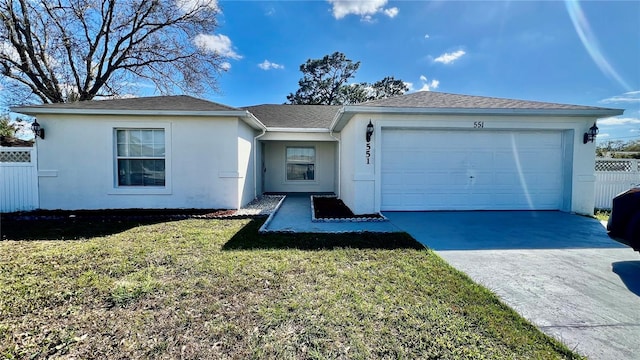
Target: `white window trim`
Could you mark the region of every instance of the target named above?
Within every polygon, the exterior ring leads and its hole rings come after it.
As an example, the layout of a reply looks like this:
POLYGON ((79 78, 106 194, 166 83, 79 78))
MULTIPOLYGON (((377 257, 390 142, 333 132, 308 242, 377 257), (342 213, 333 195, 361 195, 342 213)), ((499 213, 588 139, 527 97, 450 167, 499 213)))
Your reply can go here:
POLYGON ((317 151, 316 146, 294 145, 286 145, 284 152, 284 177, 285 183, 301 184, 310 184, 317 183, 318 173, 317 155, 317 151), (310 148, 314 150, 314 159, 313 163, 314 167, 314 180, 289 180, 287 176, 287 163, 288 165, 287 156, 287 148, 310 148))
POLYGON ((171 143, 172 145, 171 123, 167 122, 123 122, 114 125, 111 129, 112 143, 112 160, 111 187, 107 193, 111 195, 163 195, 172 194, 172 178, 171 143), (163 129, 165 141, 165 186, 118 186, 117 151, 117 130, 134 130, 137 129, 163 129))

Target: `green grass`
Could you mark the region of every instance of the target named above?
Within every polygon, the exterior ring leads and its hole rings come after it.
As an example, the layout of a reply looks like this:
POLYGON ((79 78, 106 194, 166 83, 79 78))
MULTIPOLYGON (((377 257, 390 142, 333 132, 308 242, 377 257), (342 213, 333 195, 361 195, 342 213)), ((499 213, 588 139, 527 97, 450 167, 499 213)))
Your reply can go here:
POLYGON ((595 213, 595 217, 600 221, 608 221, 609 218, 611 213, 611 210, 600 209, 596 209, 595 213))
POLYGON ((307 359, 532 359, 579 358, 565 347, 539 331, 498 300, 492 293, 474 283, 405 234, 316 235, 308 234, 259 236, 256 232, 263 220, 188 220, 147 223, 94 223, 78 220, 41 222, 3 221, 0 248, 0 358, 68 358, 307 359), (61 234, 68 240, 52 240, 61 234))

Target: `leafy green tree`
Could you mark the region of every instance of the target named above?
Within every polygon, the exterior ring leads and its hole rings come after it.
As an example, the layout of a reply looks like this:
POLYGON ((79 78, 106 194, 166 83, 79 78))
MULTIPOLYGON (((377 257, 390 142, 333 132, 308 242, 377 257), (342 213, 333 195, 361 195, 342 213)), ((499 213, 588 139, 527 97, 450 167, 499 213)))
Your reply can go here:
POLYGON ((291 93, 287 96, 287 100, 292 104, 325 105, 337 105, 342 104, 341 92, 344 98, 345 93, 349 93, 348 89, 344 89, 349 79, 353 78, 360 65, 360 62, 354 62, 346 58, 344 54, 339 52, 335 52, 330 55, 326 55, 321 59, 308 59, 304 64, 300 65, 300 70, 304 75, 298 82, 299 88, 295 93, 291 93))
POLYGON ((402 80, 396 79, 392 76, 388 76, 379 81, 375 82, 372 86, 372 100, 380 99, 402 95, 410 89, 408 87, 402 80))
POLYGON ((216 0, 20 0, 0 0, 0 88, 4 88, 3 94, 15 96, 12 102, 22 102, 32 94, 44 103, 56 103, 80 100, 90 100, 97 96, 112 96, 125 95, 137 89, 141 81, 152 82, 161 93, 169 93, 178 88, 186 92, 196 93, 206 88, 216 88, 216 74, 225 70, 224 57, 211 46, 211 37, 217 27, 216 18, 219 12, 216 0))
POLYGON ((354 77, 360 65, 360 61, 356 62, 349 59, 341 52, 335 52, 330 55, 326 55, 320 59, 309 59, 299 67, 304 76, 298 82, 299 88, 295 93, 291 93, 286 97, 290 104, 310 104, 337 105, 354 104, 403 94, 409 90, 403 81, 390 76, 371 84, 365 82, 349 84, 348 81, 354 77))
POLYGON ((0 136, 7 137, 14 137, 18 129, 15 124, 11 123, 8 115, 4 114, 0 115, 0 136))

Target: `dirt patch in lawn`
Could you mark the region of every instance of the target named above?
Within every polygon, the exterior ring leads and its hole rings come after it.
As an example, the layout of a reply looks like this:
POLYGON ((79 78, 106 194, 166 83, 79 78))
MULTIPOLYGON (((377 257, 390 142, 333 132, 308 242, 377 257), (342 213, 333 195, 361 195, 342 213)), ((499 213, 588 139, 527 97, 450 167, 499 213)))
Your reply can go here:
POLYGON ((377 213, 369 214, 355 215, 344 203, 344 202, 336 197, 324 196, 314 196, 312 197, 314 213, 316 219, 384 219, 384 217, 377 213))

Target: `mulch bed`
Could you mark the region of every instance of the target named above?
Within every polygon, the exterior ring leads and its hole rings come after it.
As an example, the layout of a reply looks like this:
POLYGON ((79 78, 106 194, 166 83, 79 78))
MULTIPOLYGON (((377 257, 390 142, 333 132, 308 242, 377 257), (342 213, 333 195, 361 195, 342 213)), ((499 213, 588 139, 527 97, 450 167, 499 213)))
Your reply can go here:
POLYGON ((84 220, 88 219, 93 220, 130 220, 156 218, 160 219, 165 218, 187 218, 191 217, 202 218, 220 218, 232 216, 236 213, 236 210, 217 209, 106 209, 102 210, 40 210, 2 214, 4 220, 84 220))
POLYGON ((314 214, 316 219, 353 219, 351 218, 360 219, 366 218, 373 219, 382 219, 383 217, 379 214, 369 214, 355 215, 343 202, 343 201, 335 197, 331 197, 313 196, 314 214))

